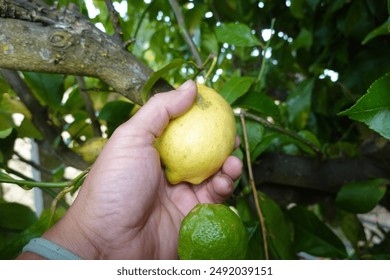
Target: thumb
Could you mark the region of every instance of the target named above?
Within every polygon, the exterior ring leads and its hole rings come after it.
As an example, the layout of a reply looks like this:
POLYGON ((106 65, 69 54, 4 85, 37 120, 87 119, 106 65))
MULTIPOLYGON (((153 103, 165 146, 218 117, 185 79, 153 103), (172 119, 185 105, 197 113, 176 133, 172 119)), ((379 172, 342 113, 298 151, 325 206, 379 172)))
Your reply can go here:
MULTIPOLYGON (((175 90, 163 93, 156 94, 128 121, 123 125, 134 132, 136 131, 139 136, 147 134, 149 136, 153 136, 151 140, 152 141, 161 135, 164 129, 169 123, 170 119, 175 118, 183 114, 190 109, 195 100, 197 89, 195 82, 191 80, 188 80, 178 88, 175 90)), ((146 141, 149 137, 145 139, 146 141)))

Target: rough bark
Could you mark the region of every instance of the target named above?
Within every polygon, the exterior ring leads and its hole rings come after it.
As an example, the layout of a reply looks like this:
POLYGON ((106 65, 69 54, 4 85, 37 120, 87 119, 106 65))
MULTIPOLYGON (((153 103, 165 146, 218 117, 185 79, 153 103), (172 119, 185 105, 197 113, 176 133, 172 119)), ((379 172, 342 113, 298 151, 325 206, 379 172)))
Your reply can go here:
MULTIPOLYGON (((142 104, 143 100, 141 95, 142 89, 152 72, 145 64, 130 53, 108 35, 102 32, 76 11, 67 9, 58 10, 35 2, 12 0, 0 0, 0 68, 28 71, 66 74, 95 77, 104 81, 117 91, 135 103, 142 104)), ((168 84, 160 81, 152 91, 163 91, 171 88, 168 84)))

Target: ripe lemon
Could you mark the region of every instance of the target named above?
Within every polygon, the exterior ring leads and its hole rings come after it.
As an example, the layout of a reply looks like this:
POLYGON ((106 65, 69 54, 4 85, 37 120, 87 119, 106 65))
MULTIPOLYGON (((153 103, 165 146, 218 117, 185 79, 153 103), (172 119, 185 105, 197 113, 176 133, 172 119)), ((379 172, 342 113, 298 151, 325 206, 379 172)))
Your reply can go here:
POLYGON ((200 183, 215 173, 222 165, 226 158, 230 155, 234 148, 236 132, 235 118, 231 106, 216 91, 204 85, 198 84, 198 94, 195 102, 188 112, 175 119, 170 122, 163 133, 157 140, 155 145, 165 166, 165 173, 168 180, 172 185, 184 181, 194 184, 200 183))
POLYGON ((179 233, 178 248, 178 253, 181 260, 204 260, 208 259, 213 260, 237 260, 245 258, 248 240, 247 233, 242 221, 239 216, 228 207, 222 204, 197 204, 187 215, 182 221, 179 233))

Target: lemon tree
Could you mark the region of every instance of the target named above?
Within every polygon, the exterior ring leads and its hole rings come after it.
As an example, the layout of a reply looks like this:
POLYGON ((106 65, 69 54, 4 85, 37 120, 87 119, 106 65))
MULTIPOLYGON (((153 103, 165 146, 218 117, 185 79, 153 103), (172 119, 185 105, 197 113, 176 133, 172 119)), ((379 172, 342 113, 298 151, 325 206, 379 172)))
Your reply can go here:
POLYGON ((246 255, 247 245, 247 233, 242 221, 238 215, 228 207, 222 204, 198 204, 189 212, 182 222, 179 234, 179 239, 178 254, 181 259, 194 260, 205 260, 209 259, 218 260, 235 260, 244 259, 246 255))
MULTIPOLYGON (((49 185, 67 186, 67 171, 71 168, 85 170, 98 152, 94 139, 108 138, 119 125, 129 119, 146 98, 154 93, 169 90, 189 79, 194 79, 219 93, 236 112, 244 113, 244 124, 237 115, 235 123, 242 144, 233 152, 244 161, 243 175, 236 183, 234 194, 229 203, 237 208, 247 230, 249 242, 247 259, 294 259, 309 256, 325 258, 390 258, 388 225, 366 226, 360 215, 379 208, 385 214, 390 207, 388 186, 390 177, 389 78, 390 68, 389 45, 389 22, 390 0, 334 0, 263 1, 259 0, 193 1, 177 1, 115 0, 111 1, 53 0, 37 1, 0 1, 0 180, 10 182, 12 176, 43 189, 46 209, 62 189, 44 188, 49 185), (39 166, 25 157, 17 144, 32 138, 37 144, 40 156, 39 166), (39 171, 43 182, 36 183, 24 170, 15 170, 15 163, 27 163, 39 171), (255 182, 265 225, 261 225, 254 202, 256 197, 249 186, 250 181, 255 182), (176 2, 179 10, 169 5, 176 2), (253 179, 248 174, 252 166, 253 179), (68 30, 84 30, 73 33, 68 30), (263 232, 267 237, 264 245, 263 232)), ((26 212, 19 205, 22 201, 9 201, 8 186, 0 186, 1 213, 4 218, 0 220, 0 258, 13 258, 31 234, 38 236, 42 233, 41 227, 26 223, 26 212)), ((189 164, 182 170, 177 167, 180 156, 172 163, 165 159, 167 176, 175 180, 201 180, 199 174, 191 174, 189 164)), ((219 158, 211 142, 204 144, 204 154, 190 154, 199 160, 204 156, 219 158)), ((186 136, 196 130, 187 129, 178 136, 184 147, 186 136)), ((59 203, 64 210, 70 205, 62 198, 59 203)), ((211 125, 206 120, 204 128, 211 125)))

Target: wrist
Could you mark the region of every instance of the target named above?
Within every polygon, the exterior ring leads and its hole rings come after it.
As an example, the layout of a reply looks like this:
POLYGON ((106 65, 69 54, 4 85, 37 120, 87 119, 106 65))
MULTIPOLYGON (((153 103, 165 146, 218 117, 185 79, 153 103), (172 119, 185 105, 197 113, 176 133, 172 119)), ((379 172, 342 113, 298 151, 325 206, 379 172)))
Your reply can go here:
POLYGON ((68 211, 62 219, 45 233, 44 232, 43 238, 47 239, 55 243, 77 255, 83 259, 100 259, 101 256, 97 247, 91 238, 86 232, 82 225, 78 222, 77 215, 72 215, 72 209, 69 209, 68 211))

